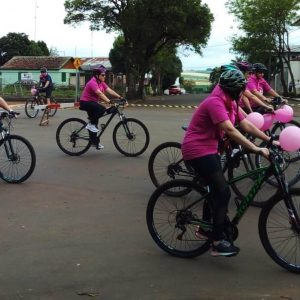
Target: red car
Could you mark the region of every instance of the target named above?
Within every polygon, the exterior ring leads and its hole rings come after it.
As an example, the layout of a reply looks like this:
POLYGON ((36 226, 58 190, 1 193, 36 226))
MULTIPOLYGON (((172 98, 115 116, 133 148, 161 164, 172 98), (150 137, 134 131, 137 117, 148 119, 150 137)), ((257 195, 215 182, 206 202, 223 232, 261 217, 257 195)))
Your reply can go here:
POLYGON ((181 95, 182 93, 181 88, 179 86, 173 85, 171 86, 170 86, 168 90, 169 90, 169 95, 181 95))

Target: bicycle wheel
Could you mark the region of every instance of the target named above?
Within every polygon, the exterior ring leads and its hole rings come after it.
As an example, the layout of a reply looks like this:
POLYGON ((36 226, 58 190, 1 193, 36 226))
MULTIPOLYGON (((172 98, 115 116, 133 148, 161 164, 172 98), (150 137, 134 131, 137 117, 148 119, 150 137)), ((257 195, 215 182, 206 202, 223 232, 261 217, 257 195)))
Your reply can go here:
POLYGON ((36 155, 34 149, 28 140, 27 140, 21 136, 15 135, 8 135, 5 139, 0 141, 0 178, 9 183, 19 183, 23 182, 30 177, 33 172, 35 168, 36 162, 36 155))
POLYGON ((57 144, 62 151, 67 154, 73 156, 78 156, 86 152, 90 147, 91 143, 88 130, 85 127, 87 123, 79 118, 70 118, 63 121, 58 127, 56 133, 56 140, 57 144))
POLYGON ((202 196, 204 192, 200 186, 193 182, 188 180, 176 179, 165 183, 155 190, 151 196, 147 206, 146 216, 148 229, 155 243, 163 250, 168 253, 175 256, 187 258, 194 257, 202 254, 208 250, 210 246, 210 242, 206 239, 199 239, 195 234, 198 227, 199 221, 203 216, 204 208, 207 216, 205 223, 211 225, 211 214, 207 212, 208 206, 206 198, 202 196), (178 189, 190 190, 190 192, 181 197, 169 197, 168 190, 178 189))
POLYGON ((151 180, 156 187, 168 181, 176 179, 182 179, 194 175, 192 168, 186 165, 182 157, 181 148, 181 144, 177 142, 165 142, 156 147, 152 152, 149 159, 148 164, 148 169, 151 180))
POLYGON ((120 121, 115 127, 113 133, 113 142, 115 146, 118 151, 126 156, 130 157, 134 157, 139 155, 143 153, 147 148, 149 144, 150 138, 148 130, 144 124, 140 121, 136 119, 132 118, 128 118, 123 121, 120 121))
MULTIPOLYGON (((246 153, 244 154, 237 154, 234 158, 230 158, 230 162, 228 164, 228 177, 229 181, 240 176, 256 169, 255 158, 255 153, 246 153)), ((236 199, 241 202, 250 191, 256 179, 256 176, 251 176, 230 184, 231 187, 237 197, 236 199)), ((268 197, 276 192, 273 186, 264 182, 255 197, 251 204, 252 206, 261 207, 265 205, 270 197, 268 197)))
POLYGON ((35 109, 35 107, 37 104, 36 100, 33 96, 32 98, 27 99, 25 103, 25 114, 30 118, 34 118, 38 115, 39 111, 38 109, 35 109))
MULTIPOLYGON (((264 248, 270 257, 280 266, 292 272, 300 273, 300 235, 293 225, 293 222, 290 217, 282 195, 279 193, 275 195, 261 211, 259 218, 259 233, 260 239, 264 248)), ((290 192, 296 210, 293 215, 298 214, 299 218, 300 210, 300 188, 296 189, 291 189, 290 192)))
MULTIPOLYGON (((57 112, 57 108, 52 108, 50 109, 49 110, 49 117, 53 117, 56 113, 57 112)), ((57 102, 54 97, 51 97, 51 103, 56 104, 57 102)))

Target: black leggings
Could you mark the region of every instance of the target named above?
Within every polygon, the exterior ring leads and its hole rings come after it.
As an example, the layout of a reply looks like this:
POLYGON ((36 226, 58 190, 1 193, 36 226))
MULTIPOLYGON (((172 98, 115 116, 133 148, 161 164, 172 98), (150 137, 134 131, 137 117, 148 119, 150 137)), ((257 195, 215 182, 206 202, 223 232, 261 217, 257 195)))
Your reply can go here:
POLYGON ((97 127, 99 119, 105 113, 106 109, 105 107, 97 102, 93 101, 80 101, 80 109, 86 111, 87 113, 91 124, 95 125, 97 127))
MULTIPOLYGON (((213 240, 218 241, 223 239, 224 235, 225 225, 227 218, 228 205, 231 195, 230 189, 223 174, 219 154, 214 154, 198 158, 187 161, 194 169, 204 180, 209 187, 211 192, 212 209, 214 229, 213 230, 213 240)), ((204 206, 203 216, 205 219, 205 215, 210 215, 210 211, 207 211, 204 206)))

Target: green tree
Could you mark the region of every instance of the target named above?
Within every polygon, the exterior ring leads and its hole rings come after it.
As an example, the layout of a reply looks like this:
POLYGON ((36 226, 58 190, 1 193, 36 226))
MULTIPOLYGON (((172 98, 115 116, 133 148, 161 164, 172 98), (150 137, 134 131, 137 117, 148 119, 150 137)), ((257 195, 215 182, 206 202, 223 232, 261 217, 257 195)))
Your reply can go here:
POLYGON ((0 39, 0 49, 4 52, 6 52, 6 54, 2 59, 1 63, 3 64, 15 56, 45 56, 49 55, 49 51, 45 43, 41 41, 36 42, 30 41, 25 33, 9 33, 1 38, 0 39))
POLYGON ((202 47, 206 45, 211 29, 211 24, 213 17, 207 5, 198 0, 166 0, 162 1, 158 0, 114 0, 110 1, 84 0, 65 0, 65 7, 67 14, 64 21, 68 24, 77 24, 83 21, 88 21, 92 30, 99 30, 104 28, 108 31, 116 31, 122 34, 124 38, 124 51, 126 54, 126 77, 128 81, 128 96, 129 98, 135 95, 135 74, 138 74, 139 87, 138 96, 142 97, 143 93, 145 73, 149 72, 151 63, 156 54, 164 47, 175 47, 180 45, 184 45, 201 54, 202 47))
POLYGON ((153 57, 150 68, 150 71, 152 75, 151 83, 156 94, 160 94, 167 88, 175 82, 176 78, 180 77, 182 70, 182 63, 176 53, 176 48, 169 48, 165 47, 158 53, 153 57))
POLYGON ((273 73, 280 71, 282 85, 284 90, 284 94, 288 94, 288 87, 284 77, 284 62, 287 66, 293 82, 294 78, 291 69, 289 55, 290 50, 288 38, 288 27, 293 21, 300 7, 300 0, 228 0, 227 5, 230 12, 234 14, 239 21, 239 28, 246 34, 241 37, 233 37, 233 50, 247 57, 254 62, 262 62, 269 66, 272 66, 270 71, 273 73))

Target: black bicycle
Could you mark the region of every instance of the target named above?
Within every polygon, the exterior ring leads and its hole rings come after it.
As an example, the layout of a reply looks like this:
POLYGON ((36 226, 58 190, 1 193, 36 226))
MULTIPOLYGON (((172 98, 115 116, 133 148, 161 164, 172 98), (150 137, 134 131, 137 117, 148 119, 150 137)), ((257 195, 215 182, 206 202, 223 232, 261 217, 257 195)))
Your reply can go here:
POLYGON ((2 112, 0 115, 0 178, 9 183, 20 183, 24 181, 30 177, 33 172, 35 168, 36 162, 36 155, 34 149, 28 140, 21 136, 17 135, 10 134, 11 125, 12 119, 19 113, 15 113, 2 112))
MULTIPOLYGON (((25 107, 25 114, 30 118, 34 118, 38 115, 39 111, 46 109, 47 101, 46 97, 45 96, 40 94, 38 90, 36 90, 35 94, 30 98, 26 100, 25 107)), ((49 116, 52 117, 56 114, 57 110, 57 107, 53 108, 49 108, 48 110, 49 112, 49 116)), ((55 104, 57 103, 54 97, 52 96, 51 95, 50 101, 55 104)))
MULTIPOLYGON (((98 141, 114 117, 117 116, 121 119, 116 125, 113 131, 112 138, 113 136, 113 143, 118 151, 128 157, 134 157, 143 154, 148 147, 150 140, 150 136, 147 128, 141 121, 134 118, 128 118, 124 115, 123 110, 126 105, 127 101, 124 99, 120 100, 114 101, 114 106, 108 108, 102 118, 106 116, 110 115, 105 124, 102 124, 98 134, 97 135, 98 141)), ((56 133, 56 142, 60 149, 65 153, 72 156, 78 156, 88 151, 88 149, 93 145, 89 131, 85 128, 88 122, 78 118, 70 118, 63 121, 58 127, 56 133)))
MULTIPOLYGON (((212 240, 211 233, 213 228, 212 219, 211 196, 208 188, 199 183, 201 179, 197 181, 178 179, 165 183, 156 189, 149 199, 146 216, 148 229, 155 243, 164 251, 175 256, 187 258, 198 256, 209 250, 212 240), (169 190, 181 190, 180 197, 170 196, 169 190), (195 234, 200 228, 206 233, 206 237, 200 238, 195 234)), ((234 217, 227 220, 225 233, 229 241, 235 241, 239 235, 237 225, 262 185, 271 175, 275 176, 278 182, 278 189, 275 195, 271 197, 260 213, 258 226, 260 239, 265 250, 274 261, 282 267, 292 272, 300 273, 300 189, 289 189, 284 177, 284 172, 281 167, 283 158, 281 152, 272 146, 270 150, 270 166, 256 169, 231 180, 231 182, 237 182, 249 177, 255 178, 248 194, 241 202, 236 202, 236 212, 234 217)))

